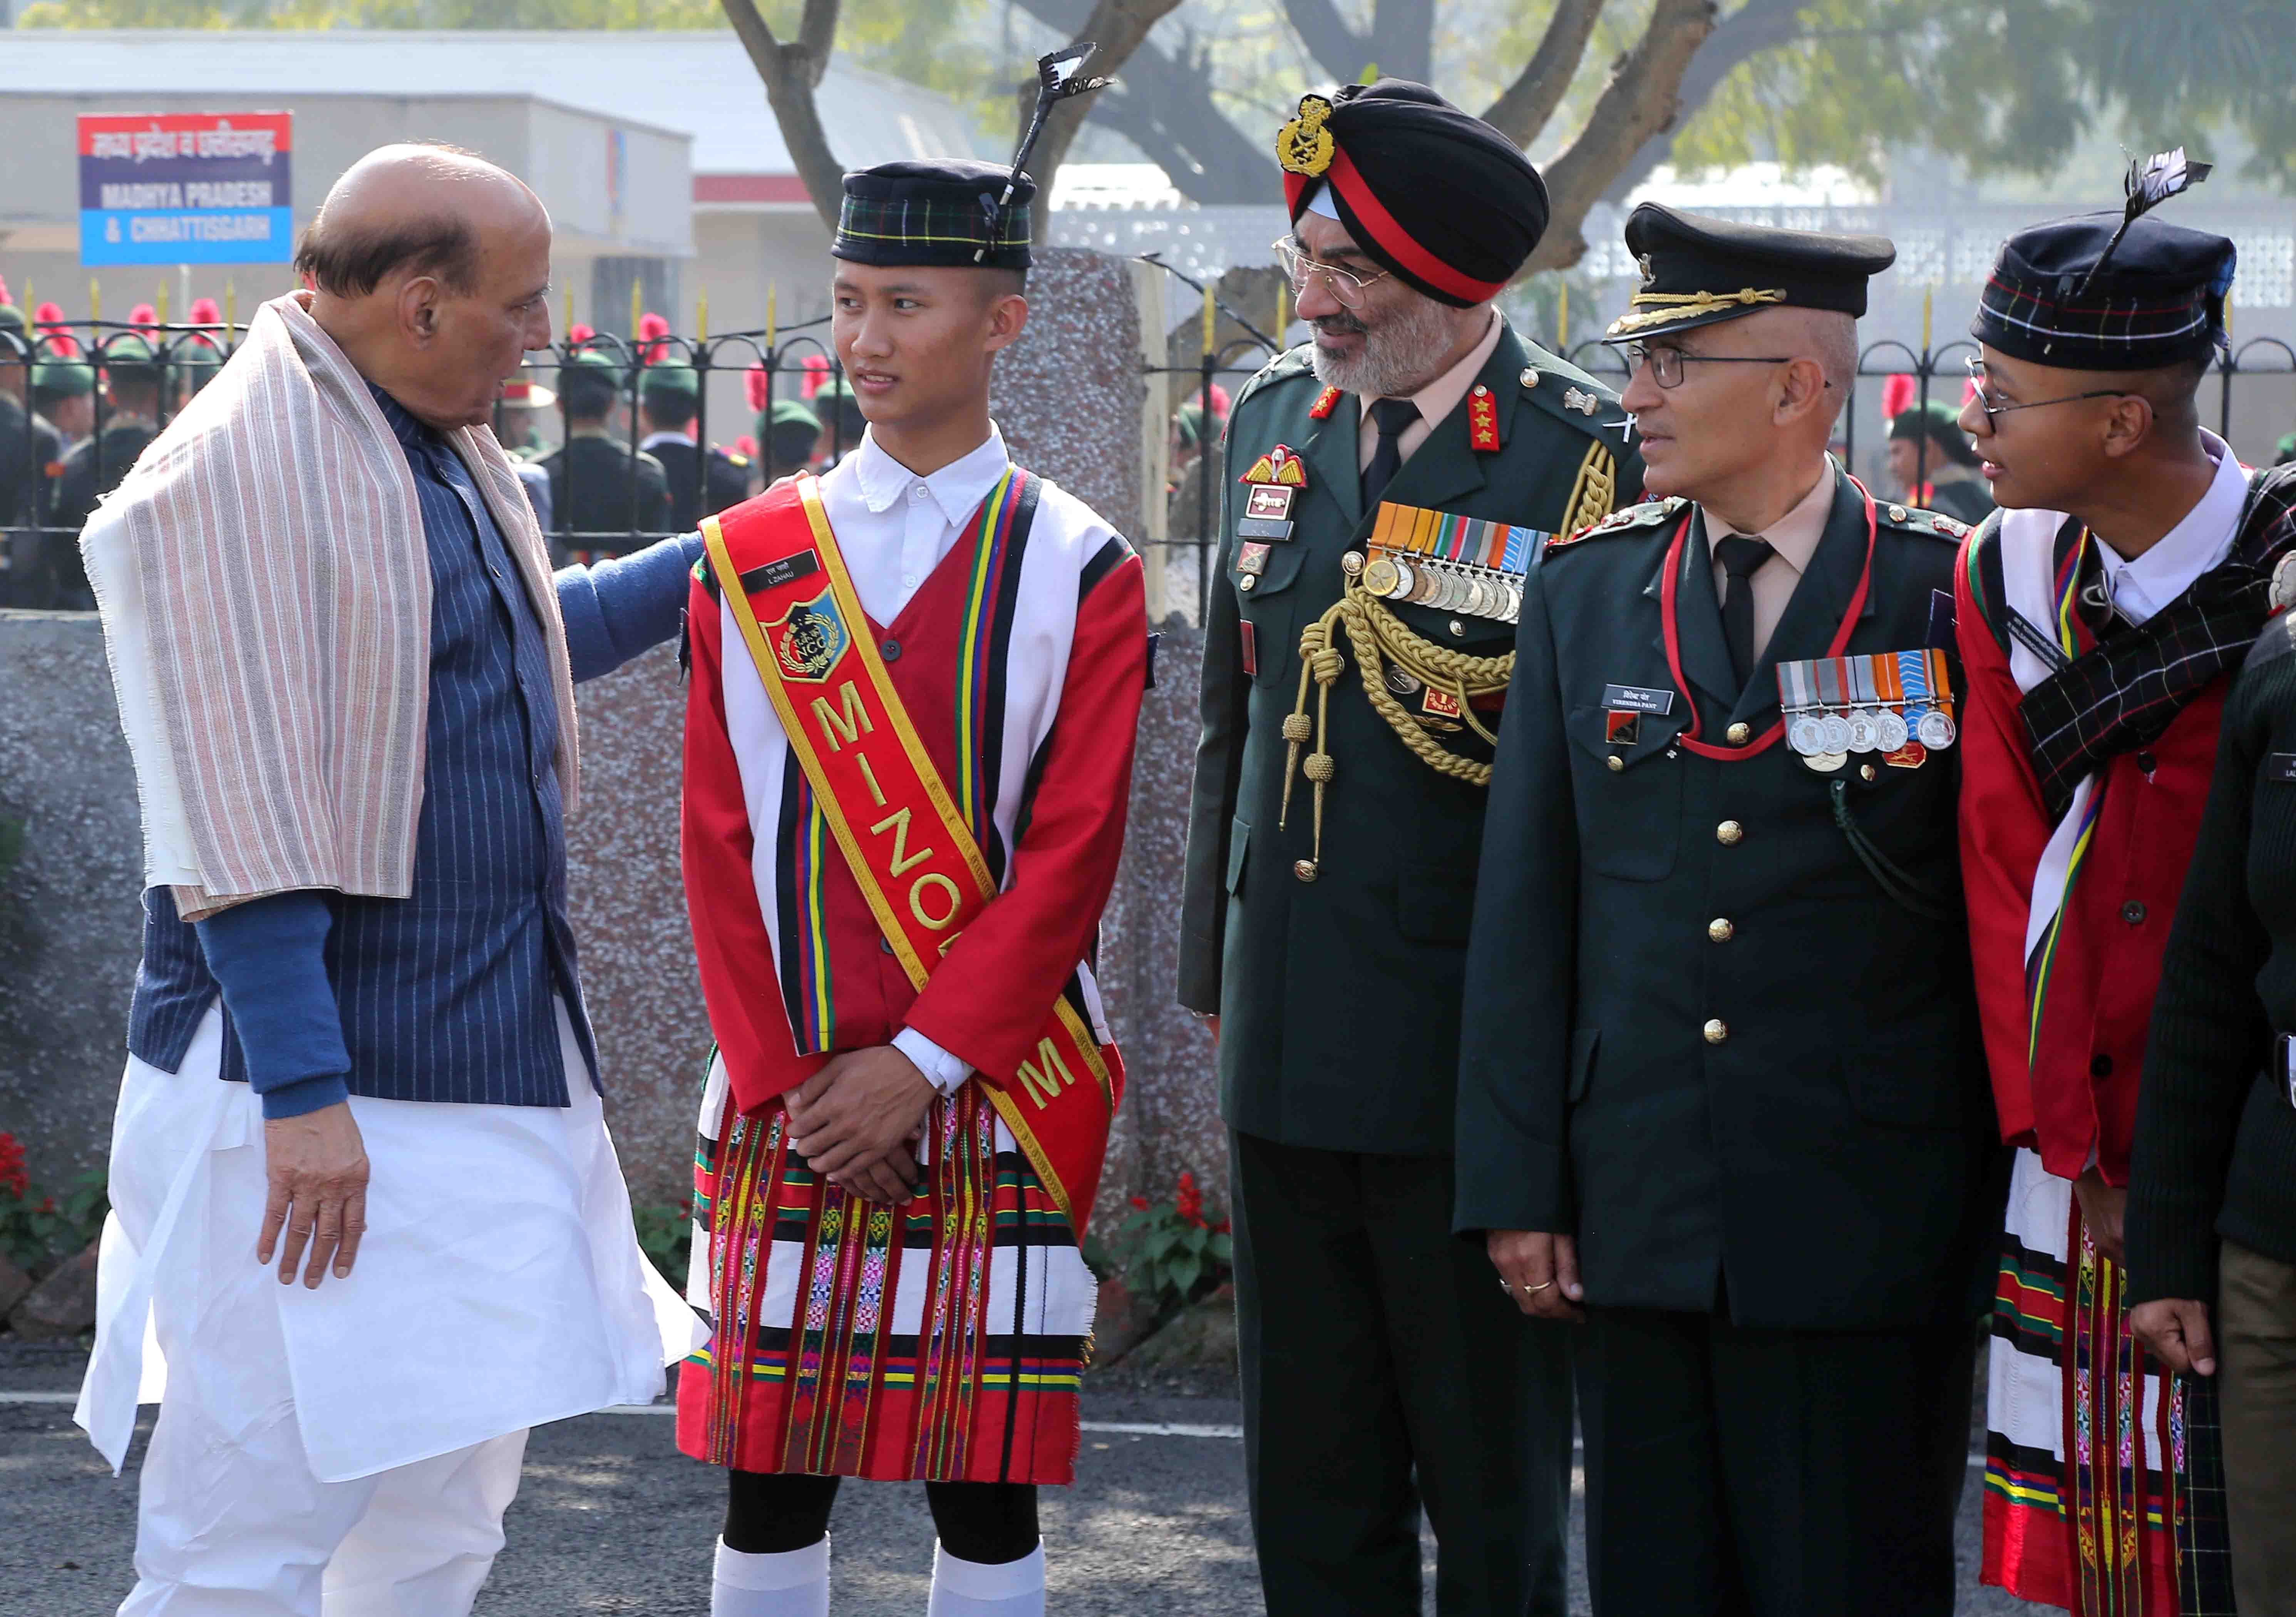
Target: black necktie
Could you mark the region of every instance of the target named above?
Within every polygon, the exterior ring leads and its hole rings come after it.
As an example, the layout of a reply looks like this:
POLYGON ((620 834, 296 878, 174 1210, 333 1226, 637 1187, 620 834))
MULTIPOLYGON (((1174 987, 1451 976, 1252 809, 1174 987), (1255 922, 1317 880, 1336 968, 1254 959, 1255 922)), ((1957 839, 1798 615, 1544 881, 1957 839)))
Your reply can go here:
POLYGON ((1374 401, 1369 409, 1378 432, 1374 453, 1362 476, 1363 508, 1367 512, 1374 510, 1401 463, 1400 439, 1405 431, 1421 418, 1416 405, 1408 399, 1383 398, 1374 401))
POLYGON ((1758 537, 1735 535, 1719 539, 1714 549, 1726 573, 1727 589, 1721 610, 1725 637, 1742 692, 1754 665, 1754 614, 1750 577, 1775 554, 1770 543, 1758 537))

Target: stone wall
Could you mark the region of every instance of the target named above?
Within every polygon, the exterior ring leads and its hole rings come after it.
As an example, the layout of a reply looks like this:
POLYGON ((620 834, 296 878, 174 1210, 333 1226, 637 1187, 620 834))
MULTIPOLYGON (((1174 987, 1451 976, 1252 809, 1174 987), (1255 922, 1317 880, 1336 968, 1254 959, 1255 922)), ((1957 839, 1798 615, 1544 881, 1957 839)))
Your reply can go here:
MULTIPOLYGON (((53 1182, 102 1159, 137 949, 140 834, 132 772, 119 734, 99 628, 92 616, 0 612, 0 1127, 24 1140, 36 1178, 53 1182)), ((676 802, 683 697, 674 652, 666 646, 580 691, 585 803, 568 828, 576 926, 624 1169, 641 1201, 675 1202, 688 1194, 696 1107, 708 1040, 678 884, 676 802)), ((1184 1168, 1218 1185, 1226 1161, 1205 1031, 1173 1005, 1180 876, 1200 653, 1190 628, 1175 620, 1167 631, 1143 720, 1126 860, 1103 929, 1102 977, 1130 1077, 1103 1188, 1104 1211, 1131 1194, 1163 1193, 1184 1168)), ((1076 250, 1050 250, 1031 278, 1031 324, 997 366, 994 410, 1016 457, 1077 493, 1128 532, 1139 525, 1140 347, 1131 283, 1122 263, 1076 250)))

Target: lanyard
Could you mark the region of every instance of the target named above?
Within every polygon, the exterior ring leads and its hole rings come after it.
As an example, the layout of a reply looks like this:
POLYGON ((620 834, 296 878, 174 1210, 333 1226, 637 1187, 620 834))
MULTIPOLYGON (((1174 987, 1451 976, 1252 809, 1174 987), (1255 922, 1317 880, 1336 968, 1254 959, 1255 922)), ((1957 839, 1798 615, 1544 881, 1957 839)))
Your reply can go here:
MULTIPOLYGON (((1702 726, 1698 705, 1684 677, 1678 644, 1677 609, 1677 583, 1683 553, 1695 508, 1685 516, 1667 552, 1661 587, 1662 637, 1672 680, 1687 704, 1690 723, 1675 739, 1698 756, 1726 761, 1739 761, 1766 751, 1782 738, 1786 725, 1783 715, 1749 744, 1742 747, 1716 746, 1698 740, 1702 726)), ((1860 481, 1851 475, 1849 480, 1864 500, 1868 538, 1864 567, 1857 585, 1825 656, 1841 657, 1863 609, 1869 589, 1878 529, 1878 514, 1874 498, 1860 481)))

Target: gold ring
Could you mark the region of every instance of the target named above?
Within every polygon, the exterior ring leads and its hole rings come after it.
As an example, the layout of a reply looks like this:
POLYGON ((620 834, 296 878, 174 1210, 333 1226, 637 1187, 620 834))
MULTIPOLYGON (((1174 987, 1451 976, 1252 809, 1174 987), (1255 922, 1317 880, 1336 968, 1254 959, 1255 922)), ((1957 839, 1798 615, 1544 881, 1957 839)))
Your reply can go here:
POLYGON ((1551 1280, 1525 1288, 1526 1294, 1532 1294, 1547 1288, 1554 1283, 1551 1280))

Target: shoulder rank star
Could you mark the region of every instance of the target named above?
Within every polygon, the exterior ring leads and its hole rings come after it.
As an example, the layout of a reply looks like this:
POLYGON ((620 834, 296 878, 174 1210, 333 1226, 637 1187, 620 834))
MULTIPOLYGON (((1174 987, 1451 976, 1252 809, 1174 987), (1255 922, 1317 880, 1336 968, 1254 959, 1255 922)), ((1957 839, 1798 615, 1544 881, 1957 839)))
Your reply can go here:
POLYGON ((1305 488, 1307 481, 1304 466, 1296 452, 1286 446, 1279 444, 1256 460, 1238 480, 1247 484, 1276 485, 1295 488, 1305 488))
POLYGON ((1576 411, 1590 416, 1595 414, 1599 407, 1599 400, 1595 395, 1575 386, 1566 390, 1562 402, 1565 408, 1576 411))
POLYGON ((1478 383, 1472 389, 1468 400, 1470 438, 1472 449, 1480 453, 1496 453, 1502 447, 1497 420, 1496 401, 1488 386, 1478 383))
POLYGON ((1310 420, 1324 421, 1331 417, 1343 395, 1342 389, 1328 385, 1320 393, 1309 410, 1310 420))

